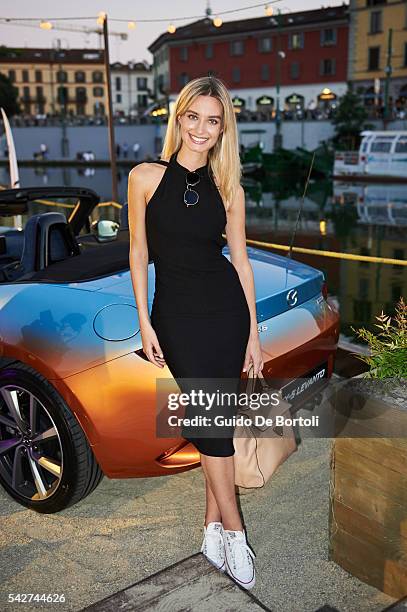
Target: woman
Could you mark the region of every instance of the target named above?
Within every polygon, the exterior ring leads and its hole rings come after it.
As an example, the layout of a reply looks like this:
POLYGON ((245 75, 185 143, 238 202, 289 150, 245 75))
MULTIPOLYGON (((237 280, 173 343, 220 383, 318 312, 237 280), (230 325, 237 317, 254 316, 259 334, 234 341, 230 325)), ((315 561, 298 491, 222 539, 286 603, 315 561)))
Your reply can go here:
MULTIPOLYGON (((230 96, 222 81, 211 76, 191 80, 180 92, 169 120, 161 157, 158 162, 142 163, 131 170, 129 175, 128 192, 131 276, 138 309, 143 349, 150 362, 161 368, 166 364, 177 382, 196 377, 210 381, 221 378, 240 380, 241 371, 253 365, 255 376, 264 367, 257 327, 253 272, 247 255, 245 233, 245 206, 244 191, 240 184, 241 171, 236 120, 230 96), (150 322, 147 301, 147 270, 149 255, 154 261, 156 277, 154 297, 150 322), (231 262, 221 252, 226 243, 221 235, 225 231, 231 257, 231 262)), ((238 509, 234 484, 233 431, 226 437, 193 436, 187 428, 182 428, 183 436, 193 442, 198 450, 206 482, 206 510, 202 551, 209 561, 222 571, 227 571, 236 582, 245 588, 252 588, 255 582, 254 555, 248 545, 238 509)))

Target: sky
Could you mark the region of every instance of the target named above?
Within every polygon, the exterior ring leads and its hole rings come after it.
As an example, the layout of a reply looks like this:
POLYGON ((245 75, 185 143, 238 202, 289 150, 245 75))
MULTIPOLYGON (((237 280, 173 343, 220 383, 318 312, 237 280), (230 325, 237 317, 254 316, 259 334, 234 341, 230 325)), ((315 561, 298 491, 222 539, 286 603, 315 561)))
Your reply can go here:
MULTIPOLYGON (((27 18, 50 19, 58 17, 94 17, 101 11, 108 13, 109 30, 129 34, 126 42, 115 36, 110 36, 109 41, 111 63, 117 61, 126 62, 131 60, 152 62, 152 56, 147 48, 158 36, 166 30, 169 23, 176 18, 184 18, 180 21, 174 21, 175 25, 181 26, 203 17, 207 6, 207 0, 156 0, 150 3, 145 0, 110 0, 74 0, 66 1, 56 0, 52 4, 47 0, 18 0, 8 3, 2 2, 0 6, 0 18, 27 18), (127 20, 155 19, 163 18, 166 21, 151 23, 137 23, 136 28, 130 32, 127 25, 127 20), (111 18, 125 19, 124 23, 116 22, 109 22, 111 18)), ((0 42, 8 46, 35 47, 50 47, 58 45, 58 38, 62 47, 75 48, 99 48, 99 35, 55 30, 46 31, 36 27, 28 27, 0 23, 0 42)), ((219 14, 225 21, 264 16, 264 4, 259 6, 227 15, 221 15, 222 11, 246 8, 260 3, 255 0, 210 0, 212 15, 219 14)), ((344 4, 343 0, 331 0, 322 3, 317 0, 280 0, 276 2, 270 2, 274 9, 280 8, 284 12, 294 12, 344 4)), ((75 20, 60 22, 61 27, 96 27, 95 19, 75 20)))

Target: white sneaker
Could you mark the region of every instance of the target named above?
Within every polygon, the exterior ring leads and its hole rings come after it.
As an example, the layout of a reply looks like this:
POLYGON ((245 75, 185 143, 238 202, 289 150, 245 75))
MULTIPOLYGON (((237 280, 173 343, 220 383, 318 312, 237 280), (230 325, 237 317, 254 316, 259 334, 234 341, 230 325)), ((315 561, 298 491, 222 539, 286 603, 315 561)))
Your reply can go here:
POLYGON ((222 534, 222 524, 219 522, 210 522, 206 528, 204 525, 204 539, 202 544, 201 551, 208 560, 218 569, 223 572, 225 571, 225 557, 224 544, 222 534))
POLYGON ((241 586, 246 589, 251 589, 255 583, 255 571, 253 559, 255 555, 246 542, 246 535, 244 531, 223 530, 223 539, 225 547, 226 567, 227 573, 241 586))

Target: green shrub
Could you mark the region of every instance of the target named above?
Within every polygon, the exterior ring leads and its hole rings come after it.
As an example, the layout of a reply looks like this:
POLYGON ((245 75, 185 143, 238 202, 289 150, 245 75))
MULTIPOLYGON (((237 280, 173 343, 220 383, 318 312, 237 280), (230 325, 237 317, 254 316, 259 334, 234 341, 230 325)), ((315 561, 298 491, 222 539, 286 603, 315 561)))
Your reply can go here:
POLYGON ((407 379, 407 307, 402 296, 396 306, 394 317, 386 315, 382 311, 380 315, 375 317, 378 322, 375 325, 379 331, 375 333, 363 328, 356 330, 352 328, 358 337, 369 345, 370 355, 357 355, 357 357, 368 364, 370 368, 368 376, 372 378, 383 379, 388 378, 407 379))

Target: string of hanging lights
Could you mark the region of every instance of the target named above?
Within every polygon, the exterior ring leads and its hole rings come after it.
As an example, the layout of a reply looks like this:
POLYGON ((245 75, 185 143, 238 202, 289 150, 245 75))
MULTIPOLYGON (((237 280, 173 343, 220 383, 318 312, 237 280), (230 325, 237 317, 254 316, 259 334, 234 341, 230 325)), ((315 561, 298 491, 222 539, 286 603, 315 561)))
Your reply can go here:
MULTIPOLYGON (((0 17, 0 23, 5 23, 10 24, 20 22, 21 24, 29 22, 37 23, 34 27, 38 26, 44 30, 50 30, 54 28, 54 23, 62 21, 80 21, 95 20, 95 16, 87 17, 79 17, 52 17, 47 18, 29 17, 21 17, 17 18, 9 17, 0 17)), ((128 30, 135 30, 138 23, 170 22, 167 28, 168 33, 174 34, 177 28, 173 22, 197 19, 201 19, 202 15, 187 16, 171 18, 159 18, 139 19, 137 20, 125 18, 115 18, 109 17, 109 22, 127 23, 128 30)), ((271 16, 275 13, 271 5, 283 1, 281 0, 271 0, 267 3, 260 3, 244 7, 218 12, 215 16, 209 16, 207 12, 207 17, 211 19, 214 26, 218 28, 222 26, 223 21, 220 15, 227 15, 264 6, 264 12, 266 16, 271 16)), ((96 18, 96 24, 102 27, 106 16, 106 12, 100 12, 96 18)))

